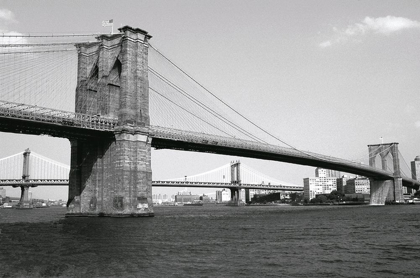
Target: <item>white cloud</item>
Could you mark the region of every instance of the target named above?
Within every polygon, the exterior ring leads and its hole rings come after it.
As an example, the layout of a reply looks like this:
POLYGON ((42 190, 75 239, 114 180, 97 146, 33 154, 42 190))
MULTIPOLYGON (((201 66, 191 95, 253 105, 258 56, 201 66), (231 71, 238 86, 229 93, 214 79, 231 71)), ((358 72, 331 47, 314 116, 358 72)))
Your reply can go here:
POLYGON ((420 29, 420 22, 401 17, 387 16, 388 17, 374 18, 366 17, 363 22, 364 24, 364 28, 370 30, 377 32, 377 33, 388 34, 405 29, 418 28, 420 29))
POLYGON ((0 7, 0 20, 2 20, 8 22, 16 22, 14 14, 10 10, 6 9, 1 9, 0 7))
POLYGON ((27 43, 27 41, 25 37, 22 37, 23 34, 18 32, 13 31, 9 31, 3 30, 0 29, 0 44, 23 44, 27 43))
POLYGON ((4 8, 0 8, 0 43, 3 44, 11 44, 22 43, 26 43, 26 39, 22 37, 22 34, 18 32, 8 30, 7 25, 11 24, 16 23, 15 16, 13 12, 9 10, 4 8))
POLYGON ((322 48, 330 47, 332 44, 332 42, 330 41, 324 41, 326 42, 322 42, 319 46, 322 48))
POLYGON ((390 15, 385 17, 371 18, 373 17, 367 17, 359 23, 357 23, 350 25, 346 28, 341 30, 335 27, 332 29, 335 33, 334 39, 331 39, 323 42, 318 45, 322 48, 330 47, 334 44, 341 43, 348 41, 350 38, 354 40, 359 40, 360 37, 371 33, 377 34, 388 35, 406 29, 420 29, 420 21, 411 20, 407 18, 391 16, 390 15))

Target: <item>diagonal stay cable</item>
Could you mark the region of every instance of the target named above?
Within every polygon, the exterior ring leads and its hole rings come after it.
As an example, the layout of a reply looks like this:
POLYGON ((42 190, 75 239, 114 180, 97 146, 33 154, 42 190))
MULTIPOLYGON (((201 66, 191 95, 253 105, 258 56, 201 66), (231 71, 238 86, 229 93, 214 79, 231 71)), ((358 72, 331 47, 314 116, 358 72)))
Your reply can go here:
POLYGON ((241 133, 257 141, 268 144, 264 140, 260 139, 242 128, 229 120, 215 111, 211 108, 206 105, 189 94, 184 90, 180 88, 172 82, 150 67, 149 68, 150 72, 167 84, 183 95, 194 103, 208 112, 220 120, 224 122, 232 127, 241 133))
POLYGON ((373 156, 369 156, 369 160, 371 158, 374 158, 383 153, 389 150, 393 145, 391 144, 390 146, 377 153, 372 155, 373 156))
POLYGON ((296 148, 285 142, 276 137, 270 133, 266 131, 244 116, 239 112, 221 99, 215 95, 197 81, 190 75, 183 70, 158 50, 149 43, 149 45, 158 53, 163 57, 170 63, 193 81, 199 86, 216 99, 223 104, 233 111, 242 118, 256 127, 260 130, 277 140, 290 147, 296 150, 298 150, 296 148))
POLYGON ((216 99, 220 102, 226 106, 242 118, 266 134, 278 141, 288 146, 296 151, 308 156, 313 157, 317 159, 328 161, 329 160, 324 159, 323 157, 315 156, 304 151, 300 150, 275 136, 259 126, 244 116, 239 112, 221 99, 215 95, 197 81, 190 75, 183 70, 163 54, 149 42, 149 46, 153 49, 171 64, 180 71, 192 80, 199 86, 216 99))
POLYGON ((241 133, 254 140, 267 144, 266 142, 260 139, 242 128, 229 120, 225 117, 221 115, 208 106, 189 94, 184 90, 180 88, 172 82, 159 73, 154 70, 153 68, 149 67, 150 72, 167 84, 183 95, 188 99, 214 116, 223 122, 227 124, 235 129, 241 133))
POLYGON ((232 135, 222 130, 210 123, 203 119, 202 119, 193 113, 187 110, 174 102, 162 94, 158 92, 158 91, 151 87, 149 87, 149 89, 156 93, 167 100, 173 104, 186 112, 194 117, 195 117, 209 125, 227 135, 228 136, 232 137, 232 135))
MULTIPOLYGON (((410 172, 412 175, 412 177, 414 172, 415 174, 415 169, 410 167, 406 161, 404 157, 400 151, 398 149, 399 155, 400 156, 407 167, 407 168, 410 172)), ((404 173, 406 176, 410 178, 406 173, 404 173)))

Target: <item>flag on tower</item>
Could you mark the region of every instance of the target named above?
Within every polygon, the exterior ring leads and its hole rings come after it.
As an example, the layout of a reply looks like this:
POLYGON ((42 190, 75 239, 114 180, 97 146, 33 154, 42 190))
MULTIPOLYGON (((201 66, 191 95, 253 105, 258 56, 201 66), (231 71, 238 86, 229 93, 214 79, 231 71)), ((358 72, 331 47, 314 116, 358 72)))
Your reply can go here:
POLYGON ((113 26, 113 19, 108 20, 102 21, 102 26, 105 27, 113 26))

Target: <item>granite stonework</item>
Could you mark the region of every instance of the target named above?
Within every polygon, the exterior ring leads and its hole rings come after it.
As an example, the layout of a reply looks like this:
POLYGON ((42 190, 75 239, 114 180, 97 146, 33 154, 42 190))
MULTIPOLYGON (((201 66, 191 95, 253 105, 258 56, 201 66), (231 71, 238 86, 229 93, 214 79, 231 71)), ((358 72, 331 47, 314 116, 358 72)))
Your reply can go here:
POLYGON ((24 158, 23 163, 23 168, 22 177, 23 183, 24 184, 20 185, 21 191, 21 195, 20 200, 17 206, 17 208, 24 209, 28 209, 33 208, 33 206, 29 198, 29 190, 31 186, 29 182, 30 172, 29 173, 30 165, 30 159, 29 159, 31 151, 27 148, 23 154, 24 158))
POLYGON ((237 185, 233 187, 229 188, 231 193, 231 196, 230 205, 237 206, 239 206, 240 202, 240 188, 236 187, 236 186, 242 184, 241 183, 241 176, 240 163, 241 162, 237 161, 235 162, 231 162, 231 184, 237 185))
POLYGON ((111 35, 102 35, 97 38, 98 42, 78 44, 78 82, 76 92, 76 112, 96 115, 106 117, 118 118, 118 125, 115 129, 113 137, 103 138, 96 140, 71 140, 71 167, 69 181, 69 195, 68 208, 66 216, 111 216, 115 217, 134 216, 153 216, 152 195, 151 142, 149 135, 150 122, 149 117, 148 52, 148 40, 152 37, 144 31, 126 26, 119 29, 120 33, 111 35))
POLYGON ((404 202, 401 173, 399 159, 398 143, 388 143, 384 144, 369 145, 369 166, 374 167, 376 166, 376 159, 378 155, 381 160, 381 169, 387 171, 388 169, 387 158, 390 154, 392 157, 392 163, 394 179, 386 180, 382 180, 370 179, 370 205, 383 205, 387 202, 404 202))

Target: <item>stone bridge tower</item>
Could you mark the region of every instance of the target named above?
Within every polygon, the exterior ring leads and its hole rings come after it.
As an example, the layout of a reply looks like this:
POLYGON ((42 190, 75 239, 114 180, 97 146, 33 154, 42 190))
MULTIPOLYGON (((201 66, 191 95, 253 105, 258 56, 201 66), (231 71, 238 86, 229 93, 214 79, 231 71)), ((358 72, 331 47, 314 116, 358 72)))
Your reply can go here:
POLYGON ((24 157, 23 162, 22 180, 22 184, 20 185, 21 189, 21 195, 20 200, 18 206, 18 208, 25 209, 29 208, 33 208, 33 206, 30 202, 29 197, 29 189, 31 186, 29 182, 30 172, 30 159, 29 159, 31 151, 30 152, 29 148, 24 151, 23 156, 24 157))
POLYGON ((240 161, 235 161, 237 162, 231 162, 231 184, 236 186, 230 188, 231 194, 231 199, 230 204, 233 205, 239 205, 240 203, 240 189, 238 186, 240 186, 241 182, 241 180, 240 161))
POLYGON ((387 171, 387 163, 386 159, 390 154, 392 157, 392 163, 394 179, 392 180, 381 180, 371 179, 370 184, 371 198, 370 203, 374 205, 379 204, 385 204, 385 201, 403 202, 404 200, 402 186, 402 182, 399 158, 398 143, 389 143, 385 144, 368 145, 369 151, 369 166, 375 167, 376 161, 377 156, 379 155, 381 159, 381 169, 387 171))
POLYGON ((78 54, 78 76, 76 94, 76 112, 114 118, 118 118, 118 125, 111 136, 102 138, 84 140, 78 139, 71 140, 71 167, 69 181, 69 196, 67 216, 153 216, 152 197, 151 142, 149 135, 149 96, 148 73, 148 41, 151 37, 146 31, 126 26, 119 29, 120 33, 109 35, 102 35, 96 38, 98 42, 77 44, 78 54))

